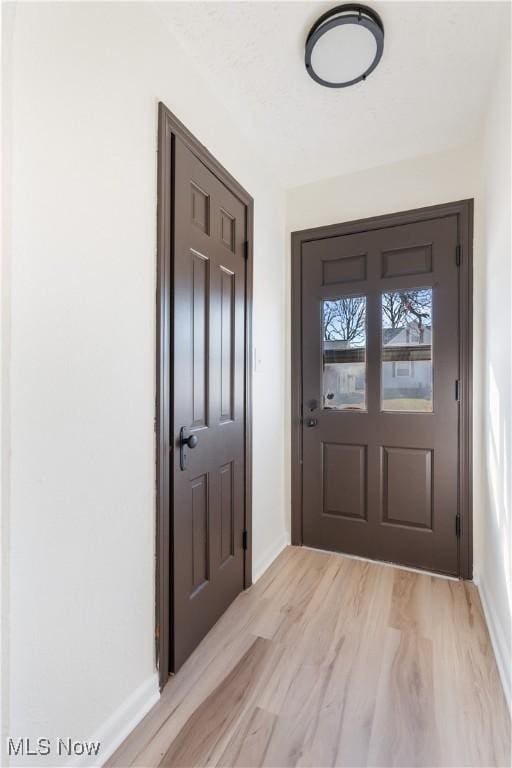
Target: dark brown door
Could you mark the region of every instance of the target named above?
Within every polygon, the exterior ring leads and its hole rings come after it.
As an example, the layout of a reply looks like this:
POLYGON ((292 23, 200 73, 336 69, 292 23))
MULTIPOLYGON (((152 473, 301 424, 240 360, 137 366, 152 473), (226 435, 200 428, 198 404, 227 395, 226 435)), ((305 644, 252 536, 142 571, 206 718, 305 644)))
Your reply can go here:
POLYGON ((173 467, 173 613, 174 671, 178 668, 244 586, 244 453, 246 208, 180 139, 175 139, 174 287, 173 414, 174 434, 173 467))
POLYGON ((457 231, 456 215, 302 243, 303 467, 303 542, 309 545, 451 574, 458 573, 457 515, 458 511, 458 444, 459 406, 457 395, 459 373, 457 231))

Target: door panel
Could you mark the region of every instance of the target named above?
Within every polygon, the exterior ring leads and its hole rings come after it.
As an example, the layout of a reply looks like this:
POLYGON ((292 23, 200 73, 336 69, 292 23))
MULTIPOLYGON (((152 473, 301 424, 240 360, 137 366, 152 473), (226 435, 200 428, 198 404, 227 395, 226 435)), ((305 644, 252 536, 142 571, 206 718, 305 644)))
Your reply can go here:
POLYGON ((235 275, 225 267, 221 267, 220 277, 221 281, 220 311, 221 315, 220 349, 221 359, 221 391, 220 396, 221 412, 220 417, 222 422, 230 421, 233 417, 234 373, 234 349, 235 297, 235 275))
POLYGON ((210 262, 207 257, 191 249, 190 256, 192 264, 192 375, 190 384, 192 391, 192 427, 206 426, 208 402, 207 396, 208 386, 208 330, 209 320, 208 313, 210 282, 209 277, 210 262))
POLYGON ((383 470, 382 483, 383 489, 382 504, 382 519, 384 523, 393 523, 406 526, 415 526, 432 530, 432 450, 382 447, 382 464, 383 470), (403 478, 407 478, 407 482, 403 482, 403 478))
POLYGON ((363 520, 367 519, 366 490, 366 446, 323 443, 323 487, 324 491, 323 506, 324 514, 363 520), (340 474, 339 467, 344 466, 344 471, 340 474))
POLYGON ((458 550, 455 521, 458 510, 458 442, 459 408, 454 391, 459 374, 458 344, 458 270, 455 259, 457 240, 457 216, 448 217, 303 242, 301 261, 302 270, 303 458, 303 539, 305 544, 452 574, 458 572, 458 550))
POLYGON ((244 419, 245 377, 245 271, 246 207, 200 161, 180 139, 175 138, 174 293, 173 297, 174 351, 173 402, 173 565, 173 668, 175 672, 243 587, 244 579, 243 531, 244 527, 245 441, 244 419), (180 433, 184 426, 198 445, 186 448, 186 464, 182 467, 180 433))

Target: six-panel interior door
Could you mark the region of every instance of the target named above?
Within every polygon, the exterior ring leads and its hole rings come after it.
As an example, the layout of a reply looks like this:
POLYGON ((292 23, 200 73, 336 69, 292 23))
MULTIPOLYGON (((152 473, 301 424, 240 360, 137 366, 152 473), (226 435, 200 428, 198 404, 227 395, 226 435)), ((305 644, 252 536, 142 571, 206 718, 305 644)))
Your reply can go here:
POLYGON ((172 667, 175 672, 243 587, 244 468, 245 304, 245 269, 246 207, 220 182, 180 140, 175 138, 175 160, 173 361, 174 442, 173 453, 173 583, 172 587, 173 647, 171 651, 172 667))
POLYGON ((458 571, 458 543, 455 520, 458 512, 458 441, 459 407, 456 390, 459 373, 458 344, 458 268, 456 262, 457 218, 450 217, 305 242, 302 246, 303 429, 303 542, 308 545, 456 575, 458 571))

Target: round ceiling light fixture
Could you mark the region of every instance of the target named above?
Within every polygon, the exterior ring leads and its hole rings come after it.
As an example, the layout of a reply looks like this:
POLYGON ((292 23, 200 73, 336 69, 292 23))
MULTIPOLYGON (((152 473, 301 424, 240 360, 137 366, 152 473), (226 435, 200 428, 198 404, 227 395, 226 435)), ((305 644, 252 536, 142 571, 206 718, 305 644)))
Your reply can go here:
POLYGON ((325 13, 315 22, 308 35, 305 48, 305 67, 310 76, 321 85, 332 88, 347 87, 365 79, 377 66, 382 56, 384 44, 384 27, 378 14, 366 6, 355 4, 345 4, 336 7, 325 13))

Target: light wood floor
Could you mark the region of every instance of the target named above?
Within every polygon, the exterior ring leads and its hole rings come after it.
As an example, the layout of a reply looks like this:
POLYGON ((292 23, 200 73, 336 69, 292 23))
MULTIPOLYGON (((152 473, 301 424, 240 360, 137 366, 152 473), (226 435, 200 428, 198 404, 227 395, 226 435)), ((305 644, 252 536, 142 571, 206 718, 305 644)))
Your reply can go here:
POLYGON ((167 686, 159 702, 109 761, 108 766, 311 766, 501 766, 510 764, 510 722, 477 591, 474 585, 310 550, 288 547, 250 591, 241 594, 167 686))

